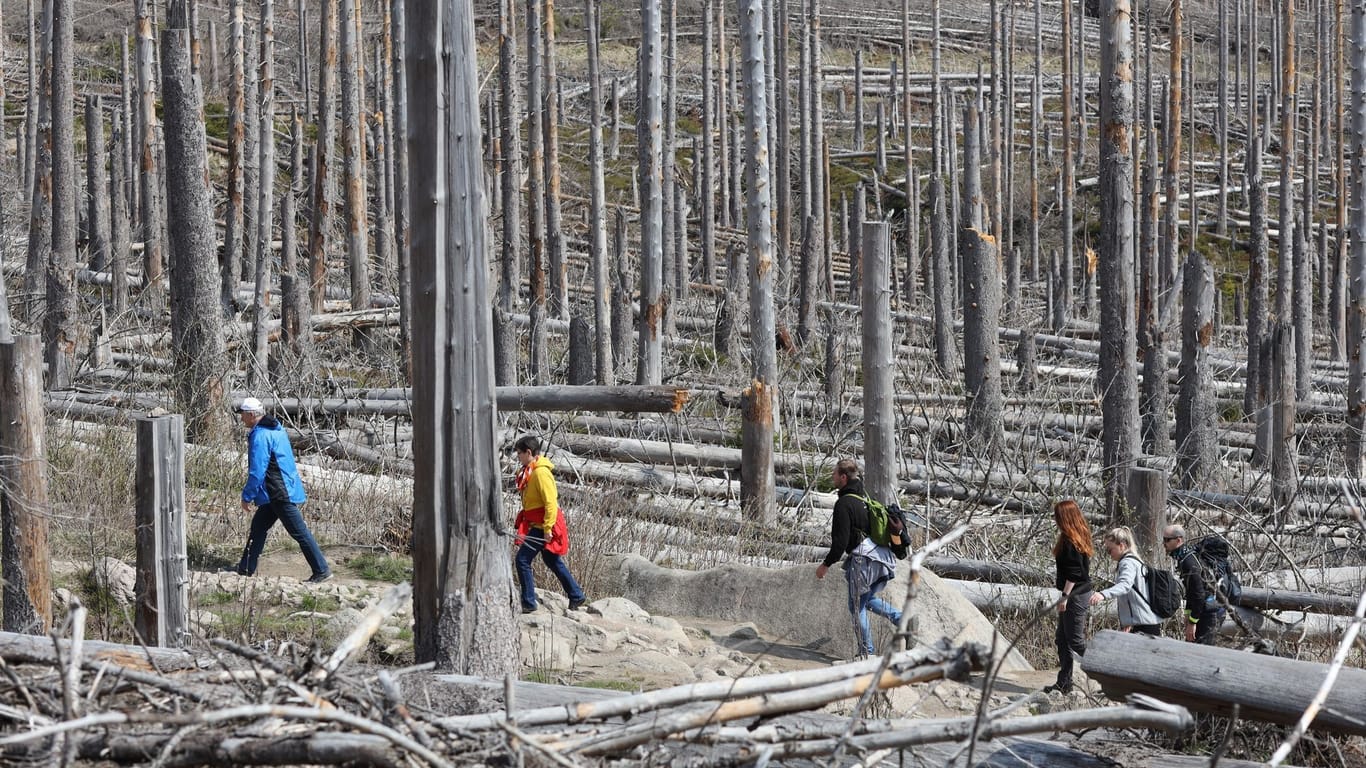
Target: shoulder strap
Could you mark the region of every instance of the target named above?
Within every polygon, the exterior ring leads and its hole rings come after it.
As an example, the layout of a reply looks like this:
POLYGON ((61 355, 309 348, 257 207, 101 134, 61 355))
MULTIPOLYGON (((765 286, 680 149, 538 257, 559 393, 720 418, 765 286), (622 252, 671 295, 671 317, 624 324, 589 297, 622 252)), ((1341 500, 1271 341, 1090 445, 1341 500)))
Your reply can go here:
POLYGON ((1151 605, 1150 596, 1144 594, 1147 584, 1147 576, 1150 569, 1148 565, 1137 554, 1130 550, 1120 560, 1126 559, 1131 557, 1139 563, 1140 569, 1139 577, 1135 581, 1133 591, 1151 610, 1151 605))

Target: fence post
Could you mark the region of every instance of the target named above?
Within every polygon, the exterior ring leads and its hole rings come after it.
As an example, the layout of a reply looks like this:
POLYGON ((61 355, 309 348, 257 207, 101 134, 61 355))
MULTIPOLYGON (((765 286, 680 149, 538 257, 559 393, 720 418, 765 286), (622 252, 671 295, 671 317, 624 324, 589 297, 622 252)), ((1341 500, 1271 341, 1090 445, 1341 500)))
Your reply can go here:
POLYGON ((184 647, 188 633, 188 575, 185 526, 184 418, 178 414, 142 417, 137 420, 136 513, 136 575, 135 626, 144 643, 162 647, 184 647))

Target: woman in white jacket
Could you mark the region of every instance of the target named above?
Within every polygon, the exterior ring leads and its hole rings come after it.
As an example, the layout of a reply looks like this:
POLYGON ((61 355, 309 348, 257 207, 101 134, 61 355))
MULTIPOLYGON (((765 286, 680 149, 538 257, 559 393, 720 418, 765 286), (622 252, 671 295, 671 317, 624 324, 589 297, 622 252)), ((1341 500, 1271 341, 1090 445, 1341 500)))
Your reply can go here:
POLYGON ((1104 590, 1093 593, 1089 601, 1092 607, 1105 600, 1115 599, 1122 631, 1140 633, 1156 637, 1160 635, 1160 620, 1150 606, 1146 577, 1147 567, 1134 551, 1133 532, 1127 527, 1120 527, 1107 532, 1103 538, 1103 546, 1109 555, 1117 564, 1114 585, 1104 590))

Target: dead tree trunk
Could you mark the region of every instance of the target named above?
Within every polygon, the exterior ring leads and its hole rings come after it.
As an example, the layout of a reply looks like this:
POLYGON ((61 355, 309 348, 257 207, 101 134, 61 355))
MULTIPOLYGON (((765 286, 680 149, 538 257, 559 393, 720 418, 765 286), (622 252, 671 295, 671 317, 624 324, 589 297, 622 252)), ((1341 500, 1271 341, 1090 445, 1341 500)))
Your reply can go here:
POLYGON ((312 358, 313 346, 311 328, 311 306, 308 293, 308 275, 306 267, 299 257, 297 211, 298 199, 304 194, 303 157, 303 118, 295 106, 291 109, 290 156, 290 183, 284 195, 281 207, 281 263, 280 278, 282 298, 281 305, 282 342, 289 355, 291 367, 301 368, 301 362, 312 358))
POLYGON ((161 61, 167 148, 168 219, 174 263, 171 278, 172 342, 177 410, 188 415, 187 430, 192 439, 210 437, 227 426, 223 410, 225 361, 215 255, 216 237, 208 179, 206 145, 198 80, 190 74, 189 32, 184 0, 175 0, 167 10, 167 27, 162 34, 161 61))
MULTIPOLYGON (((136 424, 137 443, 135 532, 137 554, 135 592, 135 626, 141 639, 150 645, 161 647, 185 647, 190 639, 189 614, 189 578, 186 553, 186 522, 188 509, 185 497, 185 426, 181 414, 140 417, 136 424)), ((168 29, 163 32, 163 70, 168 46, 164 40, 176 31, 170 27, 177 7, 184 0, 171 0, 167 11, 168 29)))
POLYGON ((155 307, 160 303, 162 274, 164 265, 162 248, 163 226, 156 139, 158 122, 156 111, 156 98, 154 81, 152 24, 148 0, 136 0, 137 48, 137 85, 140 121, 140 167, 138 173, 140 185, 140 201, 143 247, 143 289, 155 307))
MULTIPOLYGON (((1347 394, 1346 459, 1348 473, 1357 479, 1366 478, 1366 48, 1353 45, 1351 65, 1351 134, 1350 215, 1347 237, 1351 247, 1350 272, 1346 318, 1346 339, 1348 366, 1347 394)), ((1349 40, 1366 40, 1366 4, 1358 2, 1352 5, 1349 40)))
POLYGON ((599 57, 599 15, 600 0, 585 0, 585 21, 587 29, 587 50, 589 74, 590 127, 589 144, 590 188, 590 257, 592 265, 594 325, 595 377, 599 385, 613 385, 615 381, 611 342, 611 285, 607 263, 605 165, 602 133, 603 125, 602 87, 599 57))
MULTIPOLYGON (((1295 101, 1296 89, 1294 3, 1282 3, 1281 31, 1280 92, 1281 121, 1280 142, 1280 184, 1278 192, 1278 261, 1276 303, 1275 311, 1278 322, 1289 322, 1292 317, 1294 270, 1293 247, 1296 235, 1293 200, 1296 135, 1295 101)), ((1281 361, 1291 366, 1292 376, 1296 362, 1293 358, 1285 357, 1281 361)))
POLYGON ((526 0, 526 32, 527 54, 526 59, 527 137, 528 143, 527 166, 527 195, 529 254, 530 318, 531 322, 529 350, 531 384, 549 385, 550 366, 546 322, 546 236, 544 194, 544 118, 541 43, 541 0, 526 0))
POLYGON ((309 233, 308 252, 312 312, 319 313, 324 310, 324 300, 328 279, 327 252, 332 233, 332 203, 335 197, 332 165, 335 157, 337 69, 337 48, 339 0, 322 0, 322 11, 319 53, 319 78, 318 111, 316 119, 317 134, 312 169, 313 175, 311 217, 309 233))
MULTIPOLYGON (((394 244, 396 257, 400 323, 399 330, 399 346, 404 371, 411 371, 411 328, 412 324, 410 267, 411 263, 409 197, 408 130, 408 85, 404 59, 407 33, 406 8, 405 0, 391 0, 391 42, 393 53, 391 64, 394 82, 394 98, 392 118, 394 140, 393 147, 394 187, 394 244)), ((518 226, 518 218, 513 216, 513 227, 518 226)))
POLYGON ((44 296, 47 265, 52 253, 52 227, 53 189, 52 166, 53 159, 52 116, 52 0, 45 0, 41 30, 41 73, 38 82, 30 81, 30 110, 36 108, 37 133, 34 140, 34 164, 31 175, 28 247, 23 285, 25 300, 23 314, 32 322, 41 322, 44 312, 39 297, 44 296))
POLYGON ((1209 357, 1209 347, 1212 340, 1215 292, 1213 269, 1197 251, 1191 250, 1185 265, 1182 304, 1182 347, 1180 369, 1180 390, 1176 410, 1177 478, 1185 488, 1206 489, 1215 478, 1218 467, 1217 400, 1209 357))
POLYGON ((943 96, 940 79, 941 53, 940 30, 940 0, 932 0, 931 104, 932 142, 932 154, 929 193, 930 201, 931 268, 927 287, 932 297, 934 325, 933 333, 936 364, 944 374, 950 374, 958 364, 957 350, 953 336, 953 296, 950 277, 950 254, 945 181, 945 144, 947 140, 943 128, 943 96))
POLYGON ((715 120, 714 61, 713 40, 714 0, 705 0, 702 13, 702 42, 701 131, 702 135, 701 172, 701 183, 698 190, 699 198, 699 222, 702 271, 700 282, 709 285, 715 281, 715 143, 714 126, 715 120))
POLYGON ((227 204, 224 227, 224 246, 219 258, 222 277, 221 298, 224 313, 229 317, 235 314, 239 286, 244 220, 243 187, 243 173, 245 146, 245 29, 243 0, 232 0, 230 11, 230 79, 228 91, 227 118, 228 161, 225 183, 227 188, 227 204))
POLYGON ((406 57, 414 99, 410 113, 413 157, 413 252, 423 256, 413 261, 414 317, 422 319, 414 330, 413 381, 415 422, 432 426, 415 434, 414 519, 414 613, 416 658, 459 673, 496 678, 512 673, 517 664, 518 629, 513 613, 516 604, 498 481, 499 467, 495 453, 497 419, 490 345, 481 342, 492 334, 486 287, 488 268, 473 6, 469 0, 414 4, 406 57))
MULTIPOLYGON (((515 332, 509 318, 515 310, 521 276, 521 134, 519 127, 521 115, 517 91, 518 72, 516 55, 515 8, 512 0, 499 0, 499 50, 500 144, 503 152, 501 193, 502 223, 502 249, 499 260, 498 310, 495 314, 494 347, 496 383, 507 386, 516 382, 518 355, 515 332)), ((590 52, 590 66, 594 65, 590 52)))
POLYGON ((110 172, 109 194, 111 203, 111 252, 110 261, 112 304, 115 315, 121 315, 128 308, 128 258, 130 251, 130 221, 128 199, 128 180, 122 160, 130 143, 128 129, 123 112, 116 110, 111 116, 113 153, 109 160, 110 172))
MULTIPOLYGON (((369 309, 371 301, 371 288, 367 239, 366 188, 363 131, 361 67, 358 34, 358 17, 362 6, 355 0, 341 0, 341 19, 339 28, 340 62, 340 88, 345 217, 346 231, 346 251, 350 277, 351 305, 352 309, 369 309)), ((369 331, 357 329, 353 334, 353 343, 359 351, 368 352, 372 349, 369 331)))
POLYGON ((1270 409, 1271 452, 1270 461, 1273 499, 1277 524, 1282 525, 1290 518, 1290 507, 1297 490, 1297 451, 1295 431, 1296 409, 1294 354, 1294 329, 1292 323, 1281 321, 1271 331, 1271 390, 1266 407, 1270 409))
MULTIPOLYGON (((792 208, 790 139, 791 133, 788 82, 788 64, 789 22, 787 0, 777 0, 769 42, 775 56, 770 68, 773 73, 773 80, 770 85, 774 95, 774 135, 772 159, 776 161, 775 178, 776 247, 779 273, 775 285, 780 295, 790 295, 793 274, 792 243, 792 208)), ((775 3, 769 3, 768 10, 773 11, 775 3)))
POLYGON ((1055 298, 1054 332, 1062 332, 1061 324, 1071 318, 1074 295, 1073 277, 1074 273, 1073 199, 1075 186, 1072 131, 1074 122, 1073 109, 1072 37, 1071 0, 1062 0, 1061 13, 1061 77, 1062 137, 1063 149, 1060 182, 1061 187, 1059 203, 1061 210, 1061 261, 1060 266, 1061 282, 1055 298))
POLYGON ((246 75, 244 79, 243 208, 242 250, 233 256, 240 261, 239 271, 243 280, 254 280, 258 227, 260 158, 259 131, 259 47, 256 29, 248 26, 244 30, 244 63, 246 75))
POLYGON ((1126 0, 1108 0, 1104 6, 1101 34, 1101 82, 1100 157, 1101 232, 1099 247, 1101 349, 1098 386, 1102 395, 1103 435, 1103 462, 1106 472, 1106 514, 1113 520, 1127 485, 1127 474, 1139 451, 1138 414, 1136 384, 1136 344, 1134 324, 1133 257, 1133 164, 1131 134, 1134 126, 1133 57, 1130 3, 1126 0))
POLYGON ((274 124, 275 120, 274 97, 274 25, 273 0, 261 0, 259 69, 260 73, 258 119, 258 168, 254 267, 253 358, 248 380, 253 388, 260 389, 268 380, 269 358, 269 336, 267 329, 270 311, 270 293, 272 285, 275 157, 274 124))
POLYGON ((768 524, 775 519, 775 480, 773 464, 777 371, 773 293, 774 277, 772 221, 767 144, 768 110, 763 35, 763 0, 737 0, 743 62, 745 97, 746 216, 748 237, 752 371, 752 380, 743 393, 742 451, 746 462, 741 484, 741 504, 750 515, 768 524))
POLYGON ((1247 385, 1244 396, 1244 416, 1253 419, 1263 405, 1257 384, 1264 379, 1260 354, 1263 339, 1267 332, 1268 302, 1269 248, 1266 217, 1266 192, 1261 173, 1262 136, 1258 124, 1259 111, 1257 67, 1258 36, 1257 3, 1249 3, 1249 59, 1248 66, 1249 99, 1247 109, 1248 138, 1245 161, 1245 172, 1249 209, 1247 301, 1247 385))
POLYGON ((89 256, 88 263, 92 270, 101 271, 108 267, 110 246, 110 213, 105 164, 109 158, 106 148, 103 111, 100 96, 96 94, 87 94, 85 106, 86 153, 86 172, 87 176, 86 197, 89 234, 88 247, 89 256))
POLYGON ((544 0, 542 22, 540 27, 543 63, 543 104, 532 104, 532 109, 543 109, 545 183, 543 191, 545 198, 545 234, 551 294, 549 305, 550 313, 559 318, 565 318, 569 315, 566 259, 562 228, 560 159, 559 154, 559 111, 556 36, 556 20, 553 0, 544 0))
POLYGON ((663 98, 663 150, 662 155, 663 211, 660 247, 664 301, 664 333, 672 337, 677 334, 676 322, 681 296, 677 288, 686 278, 680 280, 681 262, 686 260, 686 251, 679 247, 682 243, 677 222, 685 196, 675 178, 677 130, 677 74, 679 66, 677 59, 677 0, 664 0, 665 39, 663 98))
POLYGON ((49 524, 49 502, 41 373, 41 339, 36 336, 18 336, 6 343, 0 343, 0 480, 0 535, 4 536, 0 548, 3 576, 3 627, 5 631, 29 634, 44 634, 52 622, 50 559, 48 542, 49 524))
POLYGON ((52 31, 51 131, 52 173, 52 232, 51 251, 46 270, 46 310, 44 316, 44 361, 47 366, 47 384, 49 389, 67 389, 74 373, 81 334, 78 313, 78 296, 76 290, 76 247, 77 233, 75 188, 77 169, 75 161, 73 127, 74 94, 73 89, 74 50, 73 27, 74 0, 53 0, 52 31))
POLYGON ((631 271, 631 263, 627 256, 625 213, 621 207, 615 207, 613 221, 613 268, 614 284, 612 294, 611 332, 612 338, 613 368, 618 370, 627 363, 632 343, 632 294, 635 281, 631 271))
MULTIPOLYGON (((42 100, 42 91, 38 64, 41 41, 45 39, 40 33, 34 0, 26 0, 26 17, 27 43, 26 49, 27 81, 29 95, 25 103, 24 143, 23 152, 23 190, 33 190, 37 178, 36 169, 38 149, 39 106, 42 100)), ((46 50, 42 55, 46 61, 46 50)))
POLYGON ((895 422, 894 349, 892 343, 890 257, 890 228, 886 222, 864 223, 861 239, 864 245, 865 267, 861 317, 862 341, 864 460, 867 489, 873 497, 891 502, 897 500, 897 444, 895 422))
POLYGON ((963 369, 966 401, 965 428, 967 445, 975 454, 989 460, 997 452, 1002 436, 1002 416, 1003 400, 1000 379, 999 345, 997 339, 1001 305, 1000 269, 995 238, 982 231, 980 166, 981 156, 978 108, 971 100, 964 110, 964 155, 965 181, 963 188, 964 225, 959 237, 960 256, 962 260, 964 295, 963 323, 964 347, 963 369))
POLYGON ((662 382, 662 326, 663 306, 661 244, 663 211, 662 206, 662 151, 660 130, 662 119, 662 43, 661 10, 656 0, 641 0, 640 82, 638 88, 637 144, 639 149, 639 174, 641 195, 640 280, 640 315, 638 323, 638 351, 636 385, 656 385, 662 382))

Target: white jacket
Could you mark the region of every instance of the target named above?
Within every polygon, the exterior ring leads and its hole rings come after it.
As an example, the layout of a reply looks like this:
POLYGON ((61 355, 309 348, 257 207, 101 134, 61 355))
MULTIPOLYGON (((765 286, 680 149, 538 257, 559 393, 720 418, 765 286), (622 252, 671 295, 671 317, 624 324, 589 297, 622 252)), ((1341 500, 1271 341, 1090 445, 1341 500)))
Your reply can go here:
POLYGON ((1127 553, 1117 562, 1115 584, 1099 593, 1106 599, 1117 599, 1117 607, 1121 626, 1150 625, 1162 623, 1149 605, 1145 575, 1148 568, 1133 551, 1127 553))

